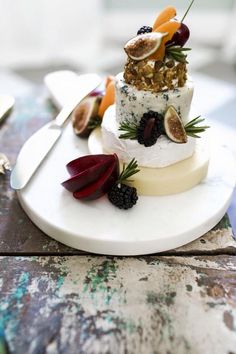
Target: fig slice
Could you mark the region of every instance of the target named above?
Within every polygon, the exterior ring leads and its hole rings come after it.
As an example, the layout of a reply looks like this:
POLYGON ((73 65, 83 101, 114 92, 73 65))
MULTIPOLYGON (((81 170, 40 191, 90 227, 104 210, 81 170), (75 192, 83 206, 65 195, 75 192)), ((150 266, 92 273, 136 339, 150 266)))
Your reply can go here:
POLYGON ((147 33, 140 35, 137 36, 128 41, 125 46, 124 49, 128 56, 132 59, 138 61, 146 59, 157 51, 161 45, 163 37, 167 36, 168 34, 169 33, 154 32, 150 32, 152 33, 147 33))
POLYGON ((110 162, 117 161, 118 158, 117 158, 116 154, 104 155, 106 154, 99 154, 95 155, 86 155, 73 160, 69 162, 66 166, 67 170, 71 176, 77 175, 78 174, 95 165, 109 161, 110 162))
POLYGON ((78 173, 62 183, 63 187, 64 187, 69 191, 73 193, 82 189, 88 185, 93 183, 102 177, 109 167, 114 164, 114 161, 110 160, 106 160, 108 161, 98 163, 98 164, 92 166, 83 171, 78 173))
POLYGON ((119 169, 118 158, 117 161, 111 164, 108 168, 106 172, 95 182, 91 184, 89 184, 85 187, 80 190, 73 193, 74 198, 78 199, 89 200, 94 200, 99 198, 108 192, 114 185, 118 179, 119 173, 119 169))
POLYGON ((99 104, 100 106, 101 100, 101 96, 97 95, 99 96, 90 96, 85 98, 75 109, 72 115, 72 124, 75 134, 83 138, 87 138, 92 130, 89 126, 89 125, 94 118, 98 116, 99 104))
POLYGON ((184 126, 180 117, 176 110, 173 106, 169 106, 167 110, 164 117, 164 125, 166 134, 169 138, 171 140, 176 143, 183 144, 183 143, 187 143, 188 140, 186 132, 184 126))

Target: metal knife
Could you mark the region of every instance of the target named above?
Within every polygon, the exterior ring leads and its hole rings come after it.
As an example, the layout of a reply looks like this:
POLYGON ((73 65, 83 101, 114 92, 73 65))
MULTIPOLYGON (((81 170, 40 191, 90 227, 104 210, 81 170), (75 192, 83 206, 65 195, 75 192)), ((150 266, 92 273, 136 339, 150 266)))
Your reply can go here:
POLYGON ((65 105, 56 118, 32 135, 23 146, 18 156, 15 166, 12 171, 10 179, 11 188, 18 190, 24 188, 49 152, 62 134, 64 124, 79 102, 97 87, 101 84, 102 78, 96 74, 86 74, 84 75, 78 76, 78 82, 80 89, 76 97, 73 97, 72 101, 65 105))
POLYGON ((0 125, 4 119, 5 119, 12 109, 14 105, 15 101, 14 97, 7 95, 0 95, 0 125))

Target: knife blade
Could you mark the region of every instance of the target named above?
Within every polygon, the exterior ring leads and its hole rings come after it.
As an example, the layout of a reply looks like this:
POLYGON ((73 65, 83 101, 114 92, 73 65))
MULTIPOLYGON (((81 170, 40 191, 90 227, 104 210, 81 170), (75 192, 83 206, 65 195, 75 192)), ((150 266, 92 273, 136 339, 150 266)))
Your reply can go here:
POLYGON ((69 103, 65 105, 54 120, 44 126, 30 137, 25 143, 21 149, 14 167, 11 174, 10 180, 10 184, 13 189, 18 190, 24 188, 30 180, 31 178, 62 134, 63 127, 68 118, 80 101, 101 84, 102 79, 96 74, 85 74, 78 77, 78 83, 80 83, 80 90, 76 96, 69 103))
POLYGON ((0 125, 3 121, 11 111, 14 105, 15 101, 14 97, 7 95, 0 95, 0 125))

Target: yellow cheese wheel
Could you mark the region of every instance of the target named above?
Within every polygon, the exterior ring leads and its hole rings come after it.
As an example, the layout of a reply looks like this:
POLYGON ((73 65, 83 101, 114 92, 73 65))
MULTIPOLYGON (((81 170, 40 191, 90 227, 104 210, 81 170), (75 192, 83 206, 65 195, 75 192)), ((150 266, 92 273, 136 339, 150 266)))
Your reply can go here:
MULTIPOLYGON (((139 195, 150 196, 160 196, 177 194, 188 190, 199 184, 207 175, 209 163, 209 151, 207 143, 205 139, 202 138, 197 141, 196 150, 192 157, 165 168, 147 168, 141 167, 140 172, 133 176, 131 185, 136 187, 139 195)), ((100 128, 96 128, 91 134, 89 138, 88 145, 91 154, 109 153, 103 150, 102 141, 102 137, 100 128)))

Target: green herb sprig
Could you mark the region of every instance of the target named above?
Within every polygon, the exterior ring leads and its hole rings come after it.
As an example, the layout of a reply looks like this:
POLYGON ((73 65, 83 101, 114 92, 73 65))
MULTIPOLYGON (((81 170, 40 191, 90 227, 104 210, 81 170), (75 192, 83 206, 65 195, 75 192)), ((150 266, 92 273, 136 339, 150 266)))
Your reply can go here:
POLYGON ((123 165, 123 169, 117 181, 117 185, 118 184, 122 183, 126 181, 128 182, 131 182, 131 180, 128 180, 129 178, 140 171, 138 168, 138 164, 134 157, 127 166, 124 163, 123 165))
POLYGON ((96 117, 93 117, 90 121, 88 125, 88 128, 92 130, 96 128, 101 126, 102 120, 99 116, 94 116, 96 117))
POLYGON ((187 135, 192 137, 195 138, 200 138, 200 136, 198 134, 205 132, 211 126, 199 126, 197 125, 201 123, 206 120, 200 116, 198 116, 185 125, 185 130, 187 135))
POLYGON ((119 131, 122 131, 126 133, 120 135, 119 137, 120 139, 124 139, 137 140, 137 130, 138 126, 137 123, 133 122, 126 121, 122 122, 119 128, 119 131))
POLYGON ((178 62, 184 63, 188 64, 187 58, 187 54, 184 53, 187 52, 191 50, 191 48, 186 48, 179 46, 167 46, 166 49, 166 56, 170 59, 172 59, 178 62))
MULTIPOLYGON (((184 128, 186 132, 187 135, 196 138, 200 138, 199 134, 204 132, 211 127, 209 126, 203 125, 198 125, 206 120, 200 116, 198 116, 185 125, 184 128)), ((124 139, 137 140, 137 131, 138 125, 136 124, 138 123, 125 121, 126 122, 121 123, 120 128, 119 126, 119 131, 124 131, 125 133, 120 135, 119 138, 124 139)))

